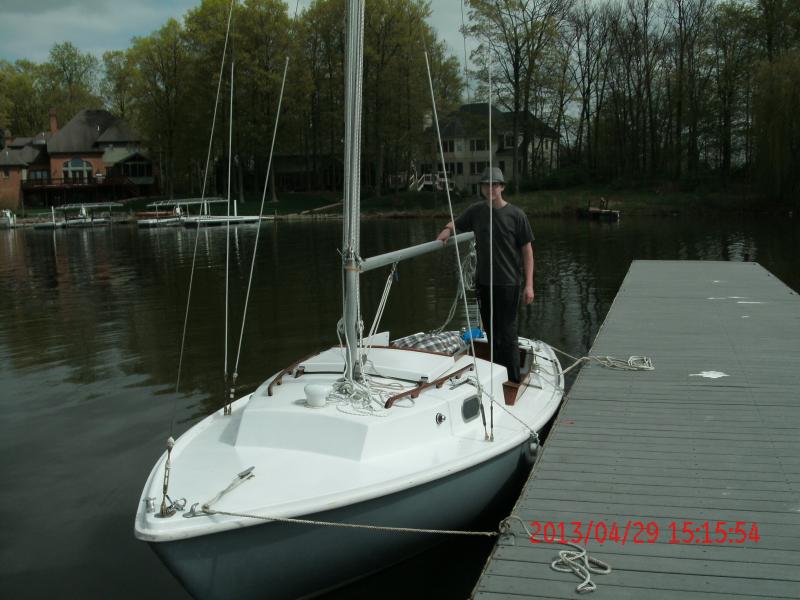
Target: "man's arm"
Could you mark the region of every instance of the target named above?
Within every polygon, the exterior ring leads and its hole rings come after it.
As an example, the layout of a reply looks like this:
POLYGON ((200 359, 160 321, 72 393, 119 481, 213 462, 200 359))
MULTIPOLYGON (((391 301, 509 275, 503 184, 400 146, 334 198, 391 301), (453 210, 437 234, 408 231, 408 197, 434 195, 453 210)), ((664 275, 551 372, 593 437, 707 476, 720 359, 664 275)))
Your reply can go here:
POLYGON ((533 279, 534 267, 534 257, 532 248, 532 244, 529 242, 521 247, 525 279, 525 284, 523 296, 523 301, 526 305, 531 303, 534 299, 533 279))
POLYGON ((446 242, 454 231, 454 224, 451 220, 439 234, 435 240, 446 242))

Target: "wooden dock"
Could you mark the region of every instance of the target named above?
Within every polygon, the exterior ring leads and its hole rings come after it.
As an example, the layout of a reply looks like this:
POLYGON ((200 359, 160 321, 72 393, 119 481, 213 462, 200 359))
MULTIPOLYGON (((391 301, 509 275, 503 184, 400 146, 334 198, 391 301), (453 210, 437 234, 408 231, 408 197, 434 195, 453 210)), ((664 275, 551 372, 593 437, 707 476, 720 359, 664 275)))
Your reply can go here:
MULTIPOLYGON (((595 524, 587 547, 591 555, 612 565, 612 573, 592 576, 598 589, 587 597, 601 599, 800 598, 800 296, 755 263, 667 261, 635 261, 631 267, 590 352, 594 355, 649 355, 656 370, 625 373, 594 365, 583 367, 513 512, 527 522, 551 523, 550 532, 565 522, 567 539, 573 536, 576 521, 583 536, 591 521, 595 524), (598 522, 617 526, 620 539, 627 528, 627 540, 597 542, 598 522), (649 533, 638 534, 639 543, 632 543, 641 525, 659 529, 653 543, 649 533), (737 521, 746 533, 736 532, 737 521)), ((521 526, 515 526, 516 543, 501 539, 495 547, 474 590, 473 597, 482 600, 530 598, 575 598, 578 577, 550 569, 563 545, 531 544, 521 526)))

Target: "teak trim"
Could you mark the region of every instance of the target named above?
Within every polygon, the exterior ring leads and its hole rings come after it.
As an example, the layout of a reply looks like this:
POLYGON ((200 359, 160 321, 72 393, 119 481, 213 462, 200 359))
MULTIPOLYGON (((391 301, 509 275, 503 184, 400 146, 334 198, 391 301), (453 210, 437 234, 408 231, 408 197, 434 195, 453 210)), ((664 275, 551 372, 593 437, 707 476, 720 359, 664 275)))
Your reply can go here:
MULTIPOLYGON (((267 395, 272 396, 273 385, 281 385, 283 376, 290 374, 302 363, 319 354, 319 350, 312 353, 293 363, 289 366, 281 371, 270 383, 267 389, 267 395)), ((300 372, 296 377, 302 374, 300 372)))
POLYGON ((445 375, 431 382, 424 380, 420 381, 416 387, 390 397, 385 403, 384 408, 391 408, 396 401, 406 397, 417 398, 422 391, 434 385, 437 389, 442 387, 446 381, 458 376, 467 371, 474 370, 474 365, 470 364, 460 369, 445 375))

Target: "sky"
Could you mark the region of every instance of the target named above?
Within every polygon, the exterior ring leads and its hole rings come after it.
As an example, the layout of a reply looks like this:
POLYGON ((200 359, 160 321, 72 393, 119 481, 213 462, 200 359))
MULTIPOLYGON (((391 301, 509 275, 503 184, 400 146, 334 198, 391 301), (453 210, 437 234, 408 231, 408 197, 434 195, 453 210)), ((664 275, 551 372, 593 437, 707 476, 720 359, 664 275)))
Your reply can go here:
MULTIPOLYGON (((53 44, 69 40, 83 52, 91 52, 101 59, 104 51, 128 48, 133 37, 146 35, 158 29, 171 17, 179 19, 191 8, 199 4, 201 0, 0 0, 0 58, 11 62, 23 58, 38 62, 45 61, 53 44)), ((459 31, 461 24, 461 0, 431 0, 432 12, 429 22, 447 44, 451 52, 463 64, 464 53, 462 36, 459 31)), ((294 13, 296 0, 288 0, 290 13, 294 13)), ((309 4, 311 0, 299 0, 300 10, 309 4)), ((468 40, 468 52, 471 47, 468 40)))

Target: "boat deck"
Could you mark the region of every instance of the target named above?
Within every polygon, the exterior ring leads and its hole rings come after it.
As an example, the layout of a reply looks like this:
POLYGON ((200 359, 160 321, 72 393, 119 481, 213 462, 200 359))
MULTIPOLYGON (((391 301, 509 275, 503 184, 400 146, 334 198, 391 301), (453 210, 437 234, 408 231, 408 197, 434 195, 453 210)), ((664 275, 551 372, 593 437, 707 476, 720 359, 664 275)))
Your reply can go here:
MULTIPOLYGON (((529 523, 539 521, 538 540, 542 540, 546 523, 550 540, 563 522, 568 540, 578 531, 591 555, 612 565, 611 574, 591 576, 598 587, 591 598, 797 598, 800 587, 800 356, 800 297, 756 263, 665 261, 634 261, 591 350, 591 355, 650 356, 656 370, 643 372, 615 371, 595 364, 583 367, 513 512, 529 523), (612 541, 597 524, 618 528, 619 541, 612 541), (744 534, 735 530, 739 521, 744 534)), ((498 541, 472 594, 482 600, 509 598, 576 598, 577 577, 549 567, 563 545, 530 543, 520 525, 515 525, 516 543, 498 541)))

